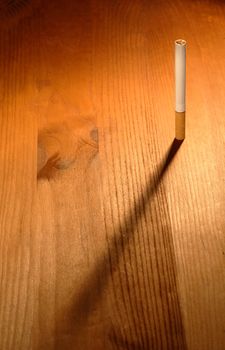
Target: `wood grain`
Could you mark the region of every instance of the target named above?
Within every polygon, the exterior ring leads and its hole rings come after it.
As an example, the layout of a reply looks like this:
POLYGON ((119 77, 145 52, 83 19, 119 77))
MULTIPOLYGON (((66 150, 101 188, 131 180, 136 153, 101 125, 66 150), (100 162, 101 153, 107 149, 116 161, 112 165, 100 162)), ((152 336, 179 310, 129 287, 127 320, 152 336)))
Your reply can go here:
POLYGON ((225 346, 225 216, 224 165, 225 135, 224 110, 225 4, 221 1, 201 1, 87 0, 80 2, 57 0, 53 2, 35 1, 1 1, 0 2, 0 104, 1 108, 0 165, 0 350, 71 349, 82 350, 119 349, 223 350, 225 346), (174 40, 181 37, 187 40, 187 95, 186 138, 184 142, 174 141, 174 40))

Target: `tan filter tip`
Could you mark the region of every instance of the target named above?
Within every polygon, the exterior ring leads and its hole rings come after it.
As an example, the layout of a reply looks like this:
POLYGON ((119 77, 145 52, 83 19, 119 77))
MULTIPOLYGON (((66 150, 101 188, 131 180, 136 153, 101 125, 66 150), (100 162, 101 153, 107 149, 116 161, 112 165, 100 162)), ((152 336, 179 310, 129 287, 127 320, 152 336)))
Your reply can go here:
POLYGON ((175 115, 175 137, 177 140, 181 140, 185 139, 185 112, 177 112, 176 110, 175 115))

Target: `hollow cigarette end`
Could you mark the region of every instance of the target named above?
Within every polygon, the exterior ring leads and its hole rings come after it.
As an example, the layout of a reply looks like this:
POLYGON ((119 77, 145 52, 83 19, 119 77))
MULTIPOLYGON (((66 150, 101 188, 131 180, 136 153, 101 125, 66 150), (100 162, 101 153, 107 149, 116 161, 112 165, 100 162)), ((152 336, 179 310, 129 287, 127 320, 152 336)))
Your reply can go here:
POLYGON ((182 39, 177 39, 176 41, 175 39, 175 44, 178 45, 182 46, 186 46, 186 41, 182 39))
POLYGON ((184 140, 185 138, 185 112, 177 112, 176 110, 175 115, 175 138, 178 140, 184 140))

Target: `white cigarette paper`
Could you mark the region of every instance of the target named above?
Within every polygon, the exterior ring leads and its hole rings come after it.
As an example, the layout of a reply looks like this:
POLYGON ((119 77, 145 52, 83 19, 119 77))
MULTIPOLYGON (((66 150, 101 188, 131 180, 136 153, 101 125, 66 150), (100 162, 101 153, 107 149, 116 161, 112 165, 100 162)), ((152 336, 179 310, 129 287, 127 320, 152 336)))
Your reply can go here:
POLYGON ((185 112, 186 106, 186 41, 181 39, 179 39, 175 41, 175 88, 176 94, 175 111, 178 112, 185 112))

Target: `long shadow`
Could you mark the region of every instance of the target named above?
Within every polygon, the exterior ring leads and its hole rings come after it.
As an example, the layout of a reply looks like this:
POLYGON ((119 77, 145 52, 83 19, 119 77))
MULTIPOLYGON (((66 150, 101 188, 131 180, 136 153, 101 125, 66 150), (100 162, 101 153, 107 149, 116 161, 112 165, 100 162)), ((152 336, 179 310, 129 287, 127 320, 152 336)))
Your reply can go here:
MULTIPOLYGON (((128 244, 134 233, 139 221, 146 212, 150 199, 156 192, 161 182, 173 160, 183 141, 181 141, 174 139, 165 157, 159 166, 156 172, 147 185, 145 191, 140 198, 134 203, 133 208, 125 218, 122 224, 113 231, 113 238, 108 240, 108 250, 105 255, 100 258, 91 272, 80 292, 76 297, 76 299, 72 308, 71 321, 74 325, 73 332, 74 335, 78 334, 79 330, 84 326, 89 314, 96 308, 96 305, 100 300, 108 284, 109 280, 112 275, 112 269, 115 270, 118 266, 122 254, 125 248, 128 244)), ((182 350, 187 347, 183 344, 182 350)), ((182 325, 181 315, 180 317, 180 324, 182 325)), ((182 329, 180 331, 182 334, 182 329)))

